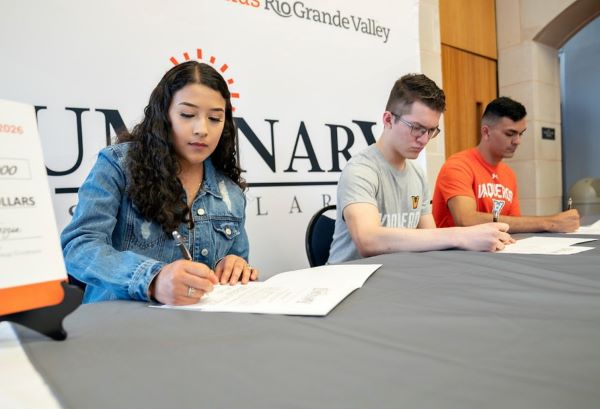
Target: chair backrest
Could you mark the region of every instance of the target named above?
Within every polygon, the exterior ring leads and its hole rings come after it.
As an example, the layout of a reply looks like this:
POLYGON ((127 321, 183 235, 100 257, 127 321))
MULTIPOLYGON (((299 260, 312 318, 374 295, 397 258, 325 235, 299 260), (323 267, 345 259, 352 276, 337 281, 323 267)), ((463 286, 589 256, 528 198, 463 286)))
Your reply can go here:
POLYGON ((314 267, 323 265, 328 261, 330 247, 333 237, 335 226, 335 220, 324 214, 327 212, 336 209, 336 205, 329 205, 324 207, 315 213, 309 222, 306 232, 305 241, 306 252, 310 267, 314 267))
POLYGON ((69 274, 68 275, 68 283, 75 286, 79 288, 83 291, 85 292, 86 287, 86 283, 82 282, 78 280, 73 276, 69 274))

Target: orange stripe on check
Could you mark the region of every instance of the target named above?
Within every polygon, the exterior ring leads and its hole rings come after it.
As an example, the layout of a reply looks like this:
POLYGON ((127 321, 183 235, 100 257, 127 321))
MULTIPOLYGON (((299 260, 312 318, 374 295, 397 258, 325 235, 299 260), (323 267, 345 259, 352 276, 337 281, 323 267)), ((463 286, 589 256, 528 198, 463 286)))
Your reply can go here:
POLYGON ((0 315, 10 314, 12 313, 40 308, 58 304, 64 299, 64 292, 61 286, 61 280, 58 280, 15 287, 0 289, 0 315))

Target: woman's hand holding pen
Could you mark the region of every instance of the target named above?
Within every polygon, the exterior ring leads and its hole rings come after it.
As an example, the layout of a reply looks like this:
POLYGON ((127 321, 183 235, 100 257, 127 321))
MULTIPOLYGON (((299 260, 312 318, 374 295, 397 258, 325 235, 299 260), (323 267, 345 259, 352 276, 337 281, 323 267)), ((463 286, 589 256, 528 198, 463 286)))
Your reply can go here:
POLYGON ((213 290, 213 286, 218 283, 217 276, 207 265, 187 260, 178 260, 164 266, 153 281, 150 287, 150 295, 161 303, 173 305, 185 305, 197 303, 200 299, 205 294, 213 290))
POLYGON ((220 283, 233 285, 239 282, 246 284, 250 281, 254 281, 258 279, 259 273, 257 269, 253 268, 241 257, 234 255, 227 255, 218 262, 215 268, 215 273, 220 283))

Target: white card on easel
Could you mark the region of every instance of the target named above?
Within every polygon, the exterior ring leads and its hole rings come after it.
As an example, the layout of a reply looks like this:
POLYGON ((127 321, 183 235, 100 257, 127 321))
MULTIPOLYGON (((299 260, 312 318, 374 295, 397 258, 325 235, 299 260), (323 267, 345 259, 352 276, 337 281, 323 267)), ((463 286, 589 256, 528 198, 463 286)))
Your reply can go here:
POLYGON ((67 276, 59 240, 43 156, 41 143, 39 138, 34 107, 27 104, 0 100, 0 289, 58 280, 65 280, 67 276))

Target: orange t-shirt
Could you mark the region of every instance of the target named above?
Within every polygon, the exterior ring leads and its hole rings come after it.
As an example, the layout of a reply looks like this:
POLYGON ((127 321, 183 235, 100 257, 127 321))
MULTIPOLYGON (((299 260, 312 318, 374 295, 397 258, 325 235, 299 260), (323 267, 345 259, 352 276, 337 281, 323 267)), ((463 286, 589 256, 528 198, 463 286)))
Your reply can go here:
POLYGON ((452 155, 443 165, 438 175, 433 196, 433 214, 437 227, 451 227, 455 225, 447 203, 452 198, 456 196, 467 196, 475 199, 478 212, 491 213, 494 205, 493 201, 499 201, 501 206, 501 215, 520 216, 520 210, 517 192, 517 182, 513 171, 501 161, 497 166, 487 164, 476 147, 452 155))

